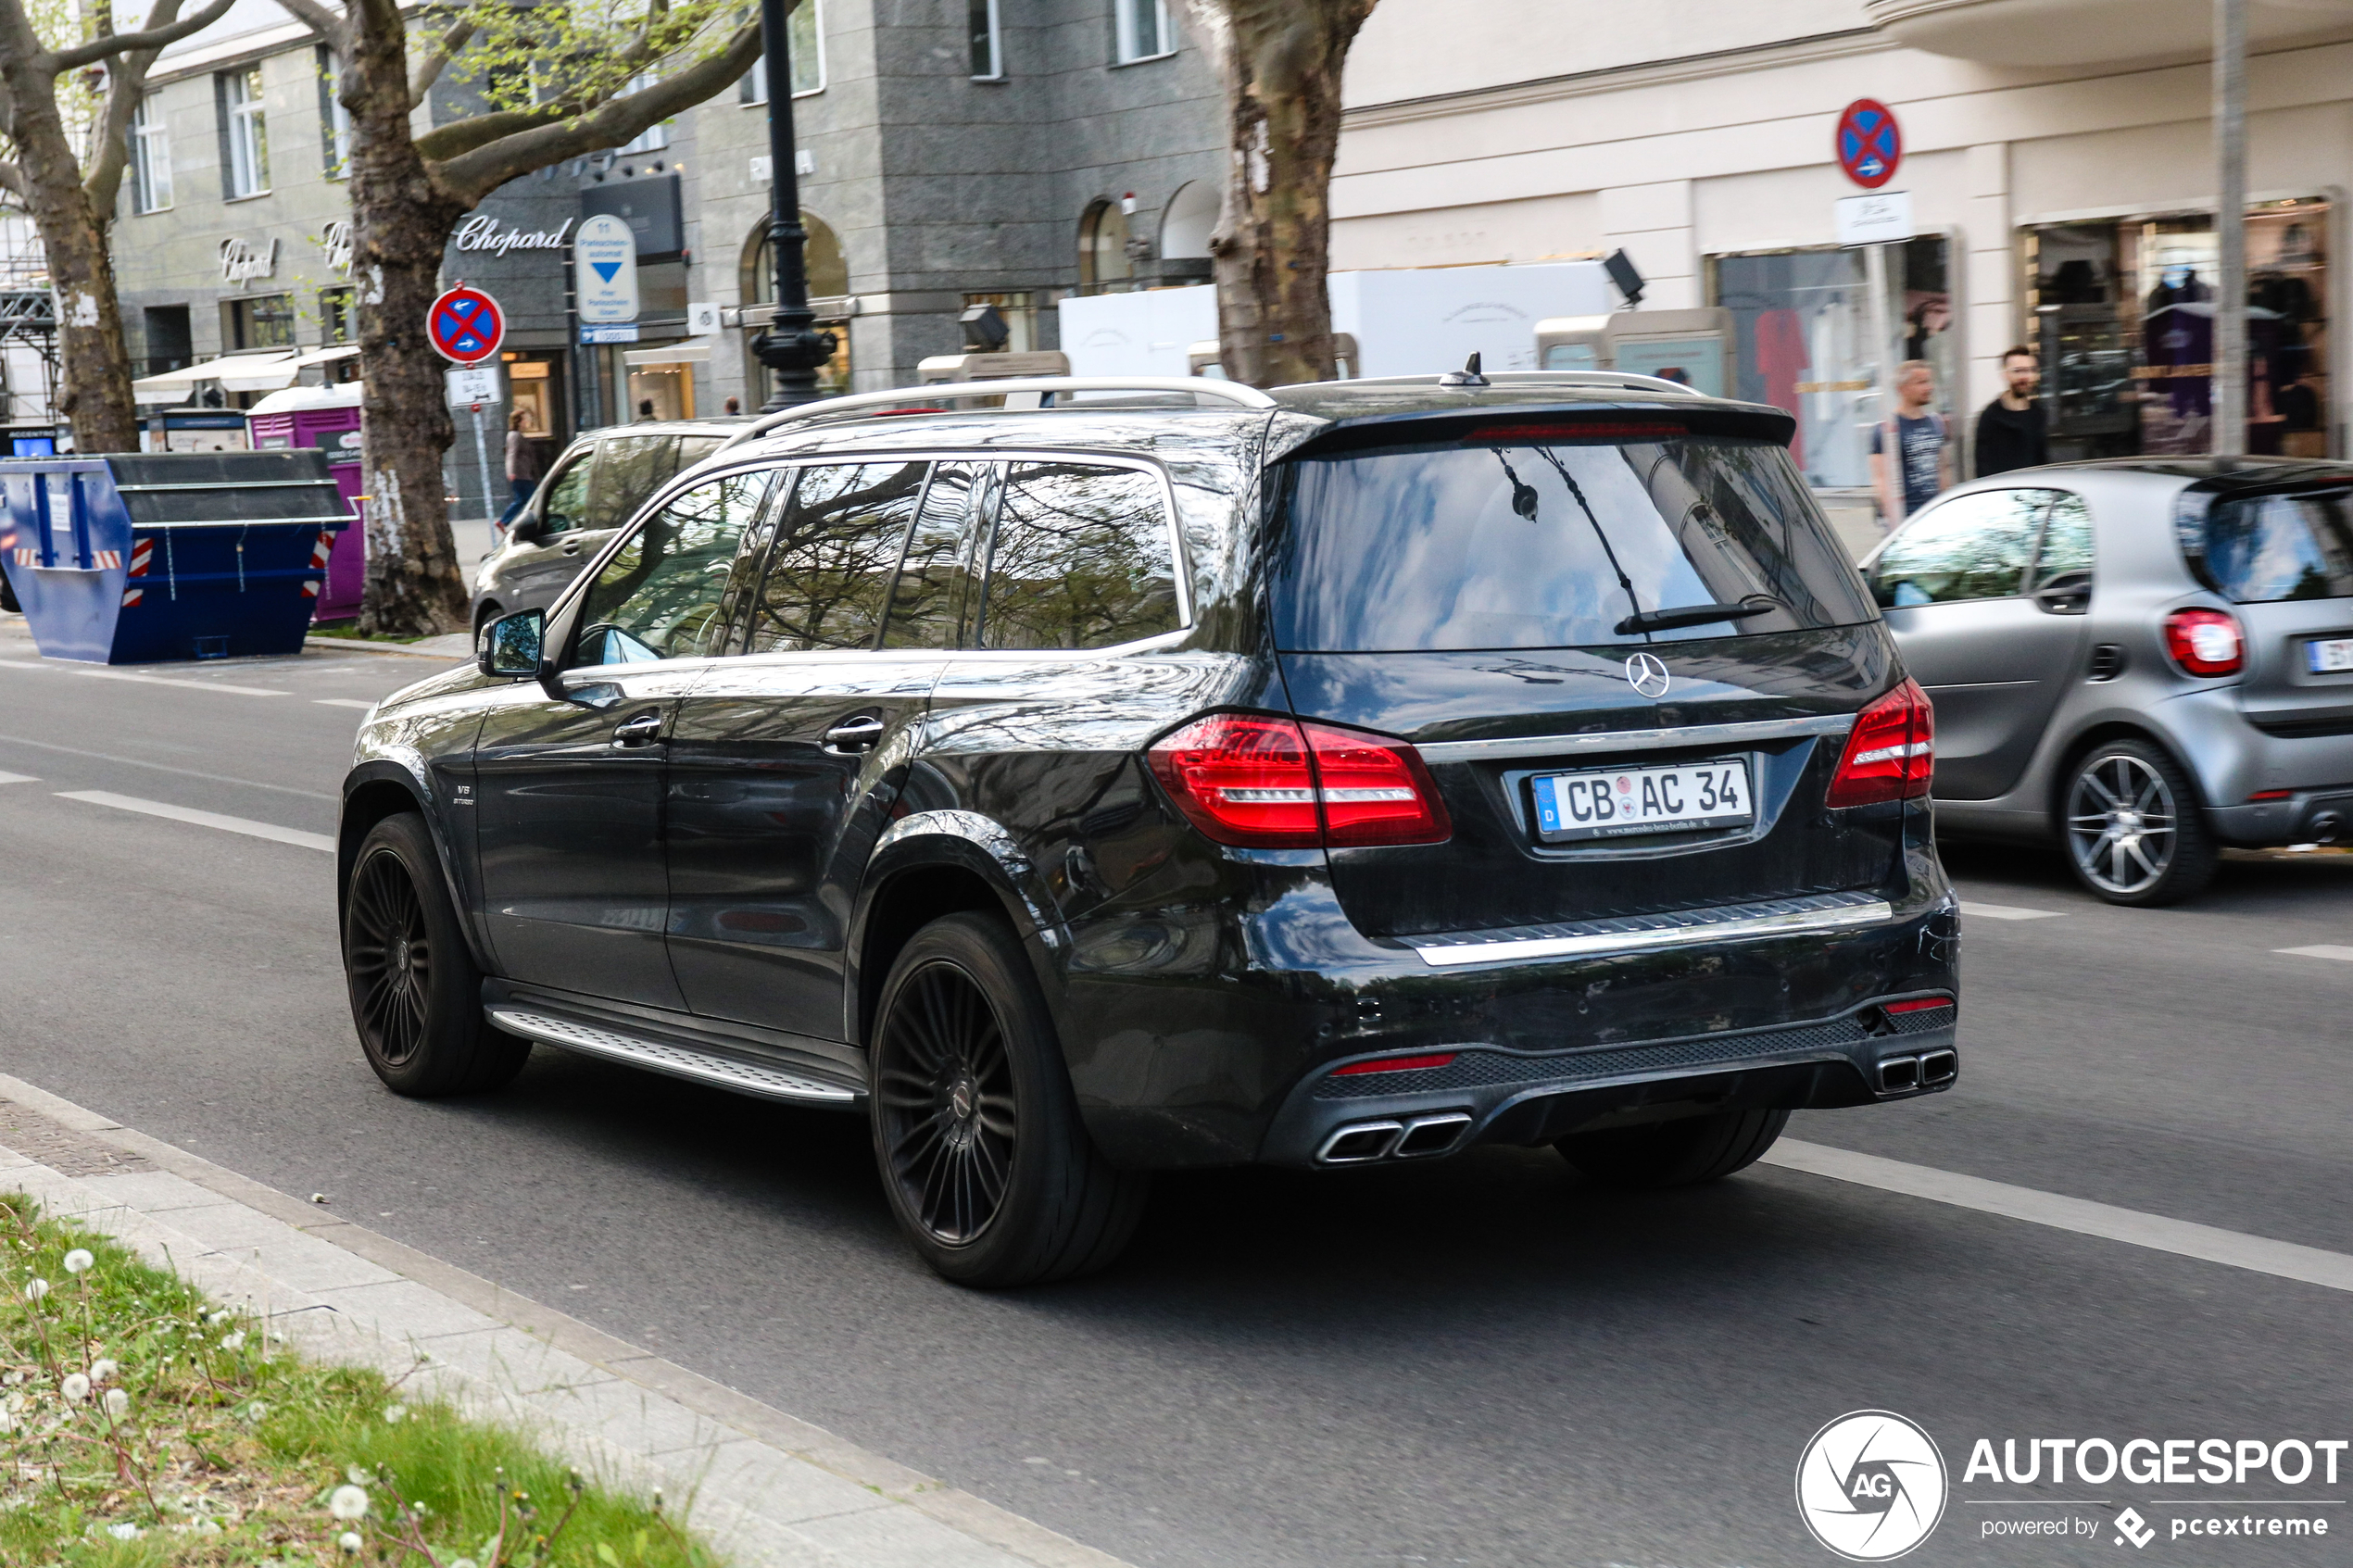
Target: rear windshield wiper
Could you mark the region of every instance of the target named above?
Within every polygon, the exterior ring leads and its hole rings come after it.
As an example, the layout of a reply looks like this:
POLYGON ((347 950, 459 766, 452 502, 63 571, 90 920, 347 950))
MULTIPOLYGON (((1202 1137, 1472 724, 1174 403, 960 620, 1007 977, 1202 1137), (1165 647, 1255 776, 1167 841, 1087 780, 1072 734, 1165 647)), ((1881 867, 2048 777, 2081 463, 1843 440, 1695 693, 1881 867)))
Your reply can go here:
POLYGON ((1637 612, 1618 621, 1614 630, 1619 635, 1664 631, 1722 621, 1740 620, 1766 614, 1783 608, 1779 601, 1762 594, 1749 596, 1739 603, 1713 603, 1668 608, 1637 612))

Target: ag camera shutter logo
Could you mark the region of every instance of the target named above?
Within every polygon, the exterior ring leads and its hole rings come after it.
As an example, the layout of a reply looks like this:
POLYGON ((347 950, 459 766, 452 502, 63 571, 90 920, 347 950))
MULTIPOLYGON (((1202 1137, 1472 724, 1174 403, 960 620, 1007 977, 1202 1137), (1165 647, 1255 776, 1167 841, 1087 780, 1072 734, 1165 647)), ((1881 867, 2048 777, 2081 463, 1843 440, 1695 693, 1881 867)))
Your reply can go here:
POLYGON ((1877 1562, 1902 1557, 1926 1539, 1939 1523, 1948 1499, 1948 1475, 1940 1452, 1925 1430, 1903 1416, 1881 1411, 1860 1411, 1837 1418, 1819 1430, 1806 1447, 1796 1472, 1796 1500, 1808 1531, 1830 1551, 1852 1562, 1877 1562))

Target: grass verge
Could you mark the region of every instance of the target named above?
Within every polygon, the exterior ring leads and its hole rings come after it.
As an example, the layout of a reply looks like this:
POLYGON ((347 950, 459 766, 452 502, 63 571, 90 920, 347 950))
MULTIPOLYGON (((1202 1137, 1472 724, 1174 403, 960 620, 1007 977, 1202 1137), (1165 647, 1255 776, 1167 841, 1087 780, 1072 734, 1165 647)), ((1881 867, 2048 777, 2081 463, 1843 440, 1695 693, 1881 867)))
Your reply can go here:
POLYGON ((42 1214, 29 1198, 0 1194, 0 1563, 27 1568, 719 1568, 719 1560, 664 1510, 659 1492, 648 1500, 590 1481, 517 1431, 464 1418, 444 1403, 405 1397, 396 1382, 373 1370, 308 1364, 266 1335, 262 1324, 213 1305, 195 1287, 107 1239, 42 1214))

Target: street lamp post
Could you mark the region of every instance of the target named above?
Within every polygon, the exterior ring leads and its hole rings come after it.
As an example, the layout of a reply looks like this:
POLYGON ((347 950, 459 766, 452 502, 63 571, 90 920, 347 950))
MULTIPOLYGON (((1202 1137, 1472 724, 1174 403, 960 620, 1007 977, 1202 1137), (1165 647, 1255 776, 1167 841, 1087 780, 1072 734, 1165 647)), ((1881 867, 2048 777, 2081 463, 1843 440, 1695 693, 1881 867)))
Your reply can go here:
POLYGON ((770 251, 774 271, 774 313, 767 328, 753 340, 754 352, 774 373, 774 389, 761 411, 774 412, 819 399, 816 370, 831 358, 837 345, 833 333, 816 331, 809 302, 805 257, 807 232, 799 219, 787 21, 793 5, 810 0, 761 0, 761 25, 766 74, 771 152, 772 209, 769 224, 770 251))

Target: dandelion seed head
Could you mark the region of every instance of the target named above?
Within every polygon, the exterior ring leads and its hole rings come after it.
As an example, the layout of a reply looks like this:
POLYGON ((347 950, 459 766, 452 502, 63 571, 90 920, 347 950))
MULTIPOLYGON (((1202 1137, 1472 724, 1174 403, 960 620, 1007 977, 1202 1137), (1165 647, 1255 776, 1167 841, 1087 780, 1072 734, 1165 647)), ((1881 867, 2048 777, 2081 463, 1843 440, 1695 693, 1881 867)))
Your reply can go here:
POLYGON ((362 1467, 357 1464, 347 1465, 346 1473, 346 1479, 352 1486, 364 1486, 371 1477, 368 1472, 362 1467))
POLYGON ((397 1424, 405 1419, 409 1412, 404 1404, 395 1403, 386 1407, 383 1412, 383 1419, 388 1424, 397 1424))
POLYGON ((62 1263, 68 1273, 78 1275, 94 1267, 94 1260, 93 1253, 85 1248, 74 1248, 66 1253, 62 1263))
POLYGON ((107 1414, 112 1419, 119 1420, 127 1414, 130 1405, 130 1395, 120 1387, 106 1390, 103 1399, 103 1405, 107 1414))
POLYGON ((137 1524, 127 1522, 109 1525, 107 1533, 118 1540, 128 1541, 139 1538, 143 1532, 137 1524))
POLYGON ((120 1369, 117 1362, 110 1359, 100 1358, 92 1364, 89 1374, 94 1383, 103 1383, 117 1376, 120 1369))
POLYGON ((240 1330, 232 1333, 221 1339, 219 1344, 222 1350, 233 1352, 242 1349, 245 1342, 245 1333, 240 1330))
MULTIPOLYGON (((356 1483, 336 1487, 330 1497, 329 1511, 337 1520, 353 1521, 366 1517, 370 1505, 369 1495, 365 1488, 356 1483)), ((359 1474, 357 1466, 346 1474, 359 1474)))
POLYGON ((91 1381, 84 1374, 76 1373, 66 1375, 60 1386, 60 1391, 64 1398, 70 1402, 78 1403, 87 1399, 91 1391, 91 1381))
POLYGON ((337 1537, 338 1548, 346 1554, 357 1555, 364 1545, 361 1537, 357 1532, 345 1532, 337 1537))
POLYGON ((26 1295, 30 1300, 38 1301, 44 1298, 50 1291, 50 1285, 45 1279, 35 1277, 30 1281, 26 1288, 26 1295))

